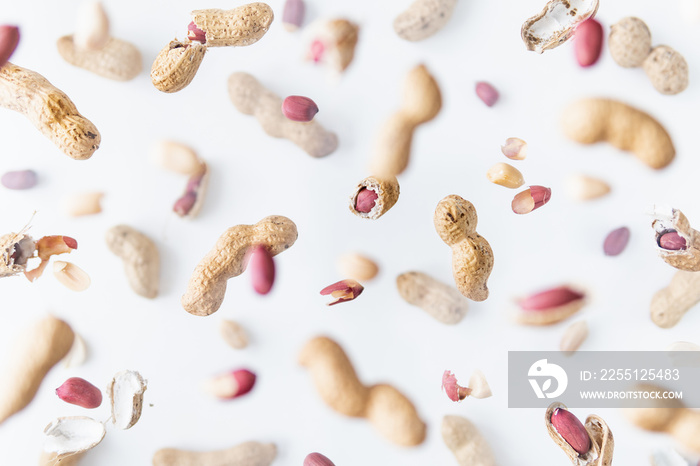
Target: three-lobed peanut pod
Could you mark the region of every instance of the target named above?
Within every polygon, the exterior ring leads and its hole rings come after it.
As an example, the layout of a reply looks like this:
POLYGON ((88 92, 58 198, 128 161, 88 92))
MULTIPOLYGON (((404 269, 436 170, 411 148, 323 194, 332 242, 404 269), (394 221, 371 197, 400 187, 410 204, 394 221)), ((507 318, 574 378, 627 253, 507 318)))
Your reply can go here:
POLYGON ((82 116, 77 110, 74 104, 67 95, 55 87, 45 78, 38 73, 20 67, 8 62, 0 70, 0 106, 20 113, 26 116, 38 130, 53 142, 62 151, 71 158, 78 160, 84 160, 90 158, 99 145, 101 140, 100 134, 94 124, 82 116))
POLYGON ((482 237, 476 232, 477 218, 476 210, 472 203, 456 195, 450 195, 441 200, 437 205, 434 215, 434 226, 441 239, 452 248, 453 258, 452 263, 454 279, 458 289, 464 296, 475 301, 482 301, 488 298, 489 293, 487 282, 493 267, 494 261, 493 252, 487 240, 482 237))
POLYGON ((186 291, 181 300, 182 307, 191 314, 199 316, 207 316, 217 311, 224 299, 228 279, 238 276, 245 271, 247 264, 247 252, 257 246, 264 246, 272 257, 292 246, 296 240, 298 235, 296 225, 288 218, 281 216, 269 216, 254 225, 240 225, 232 227, 225 231, 217 241, 214 247, 197 265, 191 277, 186 291))

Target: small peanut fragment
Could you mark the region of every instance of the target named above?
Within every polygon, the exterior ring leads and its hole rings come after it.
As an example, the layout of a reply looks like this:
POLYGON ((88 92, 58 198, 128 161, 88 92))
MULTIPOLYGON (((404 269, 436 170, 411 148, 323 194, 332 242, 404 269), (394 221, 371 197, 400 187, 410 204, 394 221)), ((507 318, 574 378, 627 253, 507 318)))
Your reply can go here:
POLYGON ((469 387, 471 390, 470 396, 474 398, 481 399, 490 397, 492 394, 490 387, 482 371, 476 368, 471 375, 469 381, 469 387))
POLYGON ((2 175, 0 182, 6 188, 14 190, 23 190, 32 188, 37 185, 38 178, 37 173, 32 170, 23 170, 19 171, 11 171, 2 175))
POLYGON ((371 219, 376 219, 380 217, 395 205, 398 199, 400 190, 398 181, 394 176, 382 178, 371 176, 361 181, 355 188, 353 195, 350 198, 350 203, 349 208, 354 214, 362 218, 371 219))
POLYGON ((563 333, 560 343, 560 350, 566 352, 573 352, 578 349, 588 336, 589 332, 587 321, 580 321, 570 325, 563 333))
POLYGON ((626 227, 621 227, 610 232, 606 237, 604 241, 603 248, 605 255, 610 256, 616 256, 622 253, 626 247, 630 237, 630 230, 626 227))
POLYGON ((206 33, 202 30, 201 30, 193 21, 189 23, 187 36, 190 41, 196 41, 205 45, 206 41, 206 33))
POLYGON ((314 452, 307 455, 304 460, 303 466, 336 466, 330 459, 318 452, 314 452))
POLYGON ((239 369, 212 378, 206 381, 203 386, 204 391, 217 398, 222 399, 233 399, 245 395, 251 391, 256 381, 256 375, 252 372, 246 369, 239 369))
POLYGON ((598 60, 602 52, 604 32, 602 25, 592 17, 577 26, 574 33, 574 49, 577 62, 582 67, 589 67, 595 64, 598 60))
POLYGON ((137 423, 140 418, 142 412, 144 392, 147 388, 147 380, 144 379, 139 372, 128 370, 117 372, 107 387, 107 393, 110 400, 112 417, 112 422, 118 429, 127 430, 137 423))
POLYGON ((346 253, 339 256, 336 265, 341 276, 346 276, 357 281, 364 282, 371 280, 378 274, 379 269, 376 263, 371 259, 358 253, 346 253))
POLYGON ((567 178, 566 183, 566 193, 569 198, 578 201, 586 201, 596 199, 607 195, 611 189, 608 183, 600 179, 584 175, 572 175, 567 178))
POLYGON ((477 82, 475 87, 475 91, 480 100, 489 107, 492 107, 498 101, 499 97, 499 93, 496 88, 487 82, 477 82))
POLYGON ((286 0, 283 9, 282 23, 286 30, 290 32, 293 32, 300 28, 303 23, 305 14, 305 5, 304 0, 286 0))
POLYGON ((300 122, 310 122, 319 111, 317 104, 312 99, 302 96, 295 96, 289 96, 285 98, 282 104, 282 112, 289 120, 300 122))
POLYGON ((514 167, 506 163, 497 163, 490 168, 487 172, 487 179, 492 183, 512 189, 516 189, 524 184, 524 179, 520 171, 514 167))
POLYGON ((80 406, 87 409, 93 409, 99 407, 102 402, 102 393, 98 388, 86 380, 78 377, 71 377, 64 382, 61 386, 56 389, 57 396, 62 400, 68 403, 80 406))
POLYGON ((566 409, 556 408, 552 414, 550 420, 557 432, 579 455, 583 455, 587 453, 591 446, 591 441, 587 432, 584 426, 578 419, 566 409))
POLYGON ((519 138, 511 137, 506 140, 505 145, 501 146, 501 150, 504 155, 510 159, 515 160, 524 160, 527 155, 527 143, 523 140, 519 138))
POLYGON ((90 277, 84 271, 74 264, 63 261, 55 261, 53 270, 54 274, 58 281, 71 290, 77 292, 84 291, 90 286, 91 282, 90 277))
POLYGON ((442 388, 445 392, 450 400, 455 401, 461 401, 471 394, 471 389, 467 387, 460 386, 457 382, 456 377, 449 370, 445 370, 443 374, 442 379, 442 388))
POLYGON ((309 50, 306 57, 316 63, 326 63, 334 73, 343 73, 351 63, 354 57, 355 50, 358 40, 359 26, 351 21, 342 18, 316 22, 312 27, 312 38, 309 45, 309 50))
POLYGON ((250 258, 248 266, 250 271, 252 284, 254 289, 258 294, 265 295, 269 293, 273 285, 275 277, 275 267, 273 257, 264 246, 254 246, 250 253, 250 258))
POLYGON ((101 2, 97 1, 84 0, 78 9, 74 36, 73 41, 76 47, 87 50, 96 51, 105 47, 110 39, 109 21, 101 2))
POLYGON ((20 35, 19 32, 19 27, 7 25, 2 25, 0 28, 0 68, 7 62, 14 52, 19 42, 20 35))
POLYGON ((247 265, 246 257, 250 249, 256 246, 265 246, 270 255, 274 256, 291 247, 296 240, 298 235, 296 225, 288 218, 281 216, 269 216, 254 225, 240 225, 232 227, 225 231, 217 241, 214 247, 197 265, 191 277, 186 291, 181 300, 181 304, 186 311, 196 316, 207 316, 217 311, 221 305, 225 296, 227 280, 243 273, 247 265))
POLYGON ((225 342, 234 349, 244 349, 248 344, 248 336, 244 328, 236 322, 231 320, 222 320, 219 327, 220 333, 225 342))
POLYGON ((494 260, 493 252, 487 240, 480 236, 476 231, 478 219, 475 207, 472 203, 456 195, 450 195, 441 200, 437 205, 434 215, 434 224, 436 231, 440 237, 452 250, 453 257, 452 262, 453 276, 458 289, 465 297, 477 301, 487 300, 489 293, 487 282, 493 268, 494 260))
POLYGON ((100 192, 85 192, 83 193, 72 194, 63 198, 61 202, 61 210, 67 215, 73 217, 92 215, 102 212, 101 201, 104 196, 104 194, 100 192))
POLYGON ((319 293, 324 296, 329 295, 336 299, 326 304, 329 306, 344 302, 350 301, 356 299, 361 294, 364 289, 363 286, 354 280, 342 280, 326 287, 319 293))
POLYGON ((529 213, 548 203, 551 198, 551 188, 547 188, 542 186, 533 185, 524 191, 520 192, 514 198, 511 205, 513 212, 520 215, 529 213))
POLYGON ((520 311, 517 316, 518 323, 528 325, 550 325, 565 319, 569 317, 580 310, 585 303, 584 294, 567 286, 562 286, 539 292, 518 300, 520 311))

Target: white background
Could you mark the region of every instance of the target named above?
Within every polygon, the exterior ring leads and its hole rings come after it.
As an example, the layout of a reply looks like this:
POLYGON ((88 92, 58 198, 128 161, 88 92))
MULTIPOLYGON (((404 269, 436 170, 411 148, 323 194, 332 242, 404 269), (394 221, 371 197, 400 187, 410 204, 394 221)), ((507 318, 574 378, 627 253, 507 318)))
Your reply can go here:
MULTIPOLYGON (((583 350, 656 350, 678 340, 697 341, 700 312, 692 311, 672 330, 659 329, 648 318, 651 294, 666 285, 675 271, 656 257, 647 209, 655 201, 680 207, 697 227, 700 222, 698 195, 698 70, 700 27, 683 21, 677 1, 603 0, 597 18, 607 27, 626 15, 638 15, 649 24, 655 44, 668 44, 683 53, 690 65, 691 84, 683 94, 671 97, 656 93, 641 69, 618 68, 606 50, 597 66, 583 70, 575 63, 571 43, 540 55, 527 51, 519 36, 522 22, 542 8, 543 0, 460 1, 449 24, 434 37, 419 43, 404 42, 393 33, 392 20, 409 2, 402 0, 308 1, 308 20, 344 16, 362 25, 355 60, 340 81, 329 79, 325 70, 303 61, 303 35, 286 33, 281 23, 282 0, 270 1, 277 17, 266 37, 249 48, 210 49, 192 85, 173 95, 155 91, 147 74, 158 51, 175 37, 184 38, 191 9, 237 6, 241 2, 104 0, 115 36, 135 43, 143 53, 144 72, 130 83, 111 82, 65 63, 56 52, 55 39, 72 31, 78 1, 2 2, 0 23, 17 23, 23 36, 12 62, 39 72, 71 97, 80 111, 100 128, 103 144, 89 161, 75 161, 64 155, 20 114, 0 110, 1 142, 0 171, 31 168, 39 172, 39 186, 27 192, 0 189, 2 233, 20 229, 36 210, 31 235, 65 234, 78 239, 80 249, 65 257, 91 274, 92 286, 82 294, 68 291, 48 272, 33 285, 20 277, 0 281, 0 339, 2 360, 22 357, 12 351, 12 336, 48 311, 66 319, 89 343, 88 363, 71 371, 58 367, 49 373, 32 405, 0 426, 2 465, 34 464, 41 448, 43 427, 57 416, 90 415, 102 420, 109 417, 107 403, 92 412, 61 402, 53 392, 67 377, 81 376, 103 388, 115 372, 128 368, 140 371, 149 381, 142 420, 128 432, 109 428, 105 440, 84 458, 82 465, 147 465, 156 449, 169 446, 200 450, 227 448, 245 440, 273 441, 279 448, 277 465, 301 465, 306 453, 320 450, 338 465, 455 465, 439 434, 444 414, 466 415, 484 432, 500 465, 568 464, 568 460, 544 430, 544 410, 507 408, 507 350, 555 350, 565 327, 584 317, 592 330, 583 350), (451 252, 434 231, 431 215, 440 198, 456 193, 476 204, 480 231, 496 254, 488 301, 473 304, 461 324, 446 327, 400 299, 394 277, 407 270, 421 270, 451 284, 451 252), (343 345, 364 383, 392 382, 413 401, 428 426, 428 440, 418 448, 397 448, 380 437, 366 421, 344 418, 324 406, 296 357, 305 341, 325 333, 343 345), (178 304, 192 269, 228 226, 254 223, 272 213, 288 216, 298 225, 299 240, 276 260, 278 279, 270 296, 256 296, 246 275, 231 280, 221 310, 207 318, 191 316, 178 304), (347 201, 356 183, 365 176, 378 126, 400 105, 400 84, 408 69, 424 62, 442 87, 444 103, 440 116, 417 131, 410 168, 400 177, 401 197, 396 206, 378 221, 361 220, 348 212, 347 201), (653 113, 670 131, 679 155, 669 168, 659 172, 604 144, 584 148, 564 139, 557 123, 564 105, 582 96, 613 96, 653 113), (234 71, 248 71, 280 95, 310 95, 320 106, 319 121, 339 134, 340 148, 326 159, 313 159, 289 142, 266 137, 254 118, 240 114, 229 101, 225 80, 234 71), (210 189, 200 217, 184 222, 169 211, 186 183, 185 177, 164 172, 148 160, 149 145, 165 137, 191 144, 212 168, 210 189), (162 256, 161 293, 153 302, 135 295, 127 285, 120 261, 104 246, 104 231, 125 222, 155 238, 162 256), (586 288, 590 302, 575 319, 547 328, 526 328, 512 323, 513 297, 564 283, 575 283, 586 288), (498 147, 512 135, 525 139, 531 148, 527 160, 515 163, 529 183, 552 187, 552 202, 527 216, 516 216, 509 207, 515 192, 489 183, 484 176, 489 166, 505 160, 498 147), (354 249, 376 258, 382 272, 355 302, 328 308, 317 291, 340 278, 334 264, 337 255, 354 249), (214 401, 200 390, 200 383, 209 376, 243 366, 258 373, 253 393, 229 402, 214 401), (449 368, 464 382, 475 368, 484 370, 495 396, 453 404, 440 389, 441 373, 449 368), (563 195, 567 175, 581 172, 608 180, 614 191, 606 198, 581 205, 563 195), (69 193, 104 190, 103 214, 71 220, 60 211, 60 199, 69 193), (238 320, 251 334, 251 345, 241 352, 228 348, 217 333, 222 318, 238 320), (633 231, 625 253, 613 258, 603 256, 602 241, 609 231, 624 224, 633 231), (474 83, 486 79, 502 92, 497 106, 488 109, 474 94, 474 83)), ((615 464, 647 464, 652 449, 675 445, 670 437, 638 431, 616 410, 599 410, 616 437, 615 464)), ((698 461, 698 453, 685 452, 689 460, 698 461)), ((583 420, 588 410, 573 410, 583 420)))

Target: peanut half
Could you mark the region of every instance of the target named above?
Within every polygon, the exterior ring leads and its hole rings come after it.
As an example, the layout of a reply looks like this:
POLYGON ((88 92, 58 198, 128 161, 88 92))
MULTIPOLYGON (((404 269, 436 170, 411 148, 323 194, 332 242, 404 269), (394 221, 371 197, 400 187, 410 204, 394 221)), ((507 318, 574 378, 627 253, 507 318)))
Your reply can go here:
POLYGON ((453 258, 452 262, 453 276, 458 289, 466 297, 475 301, 483 301, 487 299, 489 294, 487 282, 493 268, 494 261, 493 252, 487 240, 482 237, 476 232, 476 228, 478 219, 476 210, 472 203, 456 195, 450 195, 441 200, 437 205, 434 215, 434 226, 441 239, 452 248, 453 258))
POLYGON ((345 253, 338 257, 336 264, 338 270, 341 276, 346 276, 357 281, 364 282, 371 280, 376 277, 379 271, 378 265, 370 258, 358 253, 345 253))
POLYGON ((545 50, 557 47, 567 41, 573 34, 578 25, 595 15, 599 6, 599 0, 582 0, 578 1, 560 0, 550 0, 545 6, 540 13, 530 18, 523 23, 521 30, 521 37, 528 50, 542 54, 545 50))
POLYGON ((585 295, 579 291, 567 286, 558 287, 538 292, 518 300, 519 310, 516 319, 519 323, 527 325, 550 325, 561 321, 569 317, 579 311, 585 304, 585 295))
POLYGON ((227 280, 242 274, 246 267, 246 257, 249 250, 256 246, 264 246, 272 257, 292 246, 296 240, 298 235, 296 225, 288 218, 281 216, 269 216, 254 225, 240 225, 232 227, 225 231, 217 241, 214 247, 200 262, 196 267, 191 277, 186 291, 181 300, 181 304, 186 311, 196 316, 207 316, 217 311, 221 305, 225 296, 227 280))
POLYGON ((569 198, 578 201, 587 201, 599 198, 608 194, 611 190, 610 185, 606 182, 600 179, 594 177, 578 174, 580 175, 571 175, 566 180, 566 193, 569 198))
POLYGON ((319 394, 326 404, 337 412, 346 416, 366 418, 383 437, 398 445, 405 446, 413 446, 421 444, 425 439, 426 427, 417 414, 415 407, 405 396, 392 386, 383 384, 368 386, 362 384, 345 352, 336 342, 326 337, 316 337, 305 344, 299 356, 299 363, 308 369, 319 394))
POLYGON ((58 280, 62 284, 71 290, 76 292, 85 291, 90 285, 91 281, 89 275, 73 263, 62 261, 55 261, 53 269, 54 275, 58 280))
POLYGON ((700 232, 692 228, 687 218, 680 210, 666 207, 654 206, 654 213, 655 218, 652 224, 656 241, 658 255, 668 264, 679 270, 688 271, 700 271, 700 232))
POLYGON ((467 313, 469 303, 467 299, 455 288, 439 281, 422 272, 412 271, 401 274, 397 278, 396 283, 400 296, 408 303, 422 309, 435 319, 447 325, 453 325, 459 323, 467 313))
POLYGON ((47 316, 37 322, 18 337, 10 352, 5 354, 11 355, 9 366, 0 380, 0 424, 24 408, 32 401, 40 386, 44 377, 54 365, 67 355, 71 348, 74 338, 74 334, 70 326, 64 321, 52 316, 47 316))
POLYGON ((56 88, 46 79, 38 73, 19 67, 8 62, 0 68, 0 106, 20 113, 26 116, 38 130, 53 142, 63 153, 76 160, 84 160, 90 158, 98 148, 101 140, 100 134, 96 127, 79 113, 73 103, 66 94, 56 88))
POLYGON ((464 417, 449 415, 443 418, 441 428, 441 432, 443 440, 447 447, 451 450, 460 466, 496 466, 496 462, 491 449, 486 441, 473 423, 464 417))
POLYGON ((107 388, 107 393, 110 400, 112 419, 112 423, 119 429, 125 430, 130 428, 137 423, 140 418, 142 411, 144 393, 147 388, 147 381, 137 371, 125 370, 115 374, 107 388))
POLYGON ((313 157, 324 157, 335 151, 338 144, 338 139, 336 135, 326 130, 315 120, 307 123, 297 122, 288 119, 282 112, 282 99, 267 89, 254 77, 248 73, 238 72, 231 75, 228 81, 229 96, 235 107, 242 113, 255 116, 265 133, 276 138, 284 138, 289 140, 313 157))
POLYGON ((377 219, 383 215, 394 206, 398 199, 400 191, 398 181, 394 176, 379 178, 381 177, 370 176, 359 182, 350 198, 349 210, 359 217, 367 219, 377 219))
POLYGON ((524 178, 520 171, 511 165, 506 163, 497 163, 488 170, 486 175, 488 180, 493 183, 507 188, 514 189, 518 188, 524 184, 524 178))
POLYGON ((376 143, 373 157, 371 161, 370 172, 380 177, 389 178, 401 174, 408 166, 414 132, 418 126, 428 122, 436 117, 442 106, 442 96, 437 83, 424 65, 419 65, 412 69, 405 78, 403 89, 403 100, 401 108, 386 121, 380 132, 376 143))
POLYGON ((153 466, 222 466, 226 465, 235 466, 269 466, 277 456, 277 447, 273 444, 248 441, 225 450, 202 452, 189 451, 172 448, 159 449, 154 455, 152 460, 153 466))
POLYGON ((351 63, 354 57, 355 50, 358 40, 358 36, 359 26, 356 24, 346 19, 338 18, 340 19, 322 20, 317 22, 311 26, 311 39, 307 55, 307 59, 319 63, 326 63, 334 73, 342 73, 351 63))
POLYGON ((45 452, 55 454, 58 466, 63 464, 63 459, 84 453, 98 445, 103 439, 106 432, 104 424, 88 417, 80 416, 72 417, 61 417, 54 420, 45 428, 44 433, 45 437, 44 448, 45 452))
POLYGON ((572 414, 568 411, 565 405, 555 402, 548 407, 545 413, 545 425, 550 436, 569 458, 574 466, 610 466, 613 460, 614 442, 612 433, 603 419, 595 415, 589 415, 584 425, 572 414))
POLYGON ((590 98, 574 102, 565 108, 561 122, 564 133, 569 139, 582 144, 592 144, 603 141, 608 142, 618 149, 631 152, 651 168, 658 169, 664 168, 672 162, 675 156, 675 149, 669 135, 660 123, 647 113, 632 107, 622 102, 609 99, 590 98))

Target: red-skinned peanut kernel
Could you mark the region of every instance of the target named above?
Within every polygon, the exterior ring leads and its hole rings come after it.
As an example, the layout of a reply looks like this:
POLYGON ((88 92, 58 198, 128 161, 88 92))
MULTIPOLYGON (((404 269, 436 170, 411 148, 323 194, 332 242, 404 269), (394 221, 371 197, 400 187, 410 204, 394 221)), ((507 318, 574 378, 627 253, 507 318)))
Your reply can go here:
POLYGON ((591 445, 591 440, 585 428, 578 418, 568 411, 564 409, 555 409, 550 419, 553 426, 566 442, 580 455, 587 453, 590 449, 591 445))
POLYGON ((598 60, 601 54, 603 43, 604 33, 602 25, 596 19, 590 18, 578 26, 575 31, 574 40, 574 48, 577 61, 581 67, 588 67, 594 65, 598 60))
POLYGON ((264 295, 270 292, 274 283, 275 275, 275 267, 273 258, 267 249, 263 246, 259 246, 252 248, 250 260, 248 265, 254 290, 259 294, 264 295))
POLYGON ((102 395, 101 390, 84 379, 77 377, 73 377, 66 380, 61 386, 56 389, 56 393, 59 398, 65 402, 83 407, 83 408, 92 409, 99 407, 102 402, 102 395))
POLYGON ((365 213, 369 213, 374 207, 378 198, 378 194, 374 191, 367 188, 362 188, 358 193, 356 197, 355 205, 355 209, 359 212, 365 213))

